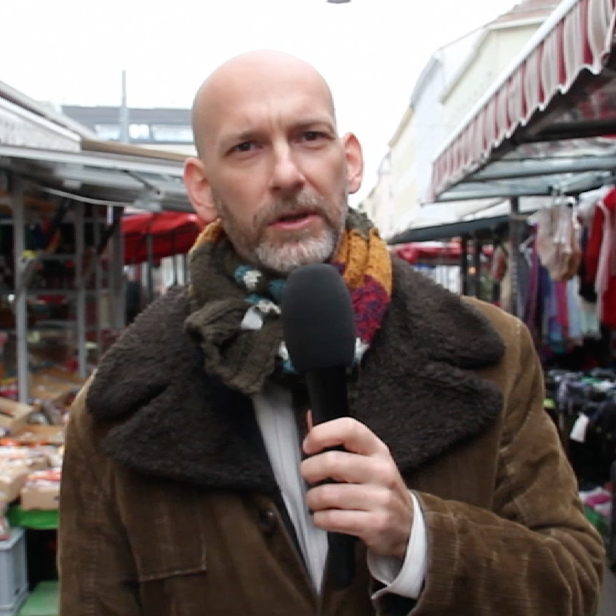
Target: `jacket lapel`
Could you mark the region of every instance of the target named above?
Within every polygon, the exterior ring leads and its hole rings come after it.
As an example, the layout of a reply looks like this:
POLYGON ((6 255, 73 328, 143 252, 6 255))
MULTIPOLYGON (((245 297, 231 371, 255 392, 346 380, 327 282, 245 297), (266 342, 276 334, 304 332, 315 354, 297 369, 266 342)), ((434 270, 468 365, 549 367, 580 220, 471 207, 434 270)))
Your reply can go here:
POLYGON ((394 265, 395 282, 394 295, 385 321, 365 359, 357 385, 356 416, 373 430, 389 447, 402 473, 414 470, 434 459, 456 444, 477 435, 494 423, 502 411, 502 395, 493 382, 481 378, 476 371, 498 363, 504 352, 503 342, 487 319, 461 298, 447 291, 423 275, 396 261, 394 265))
MULTIPOLYGON (((107 454, 121 465, 142 473, 214 488, 252 490, 274 495, 279 491, 262 444, 250 400, 205 373, 203 352, 183 329, 190 305, 184 289, 175 289, 149 308, 110 350, 101 365, 89 391, 87 405, 92 415, 111 426, 104 443, 107 454)), ((400 262, 394 262, 394 293, 386 318, 357 374, 351 406, 356 417, 372 428, 387 443, 403 472, 420 467, 461 441, 474 437, 493 423, 501 411, 501 395, 492 383, 481 379, 474 371, 497 363, 503 353, 503 343, 484 316, 460 299, 400 262)))
POLYGON ((139 472, 208 487, 254 490, 273 495, 279 491, 263 448, 250 400, 204 372, 203 354, 198 344, 184 332, 184 322, 190 311, 185 289, 174 289, 144 312, 107 354, 99 369, 88 393, 87 408, 97 419, 114 423, 103 442, 107 454, 122 466, 139 472))

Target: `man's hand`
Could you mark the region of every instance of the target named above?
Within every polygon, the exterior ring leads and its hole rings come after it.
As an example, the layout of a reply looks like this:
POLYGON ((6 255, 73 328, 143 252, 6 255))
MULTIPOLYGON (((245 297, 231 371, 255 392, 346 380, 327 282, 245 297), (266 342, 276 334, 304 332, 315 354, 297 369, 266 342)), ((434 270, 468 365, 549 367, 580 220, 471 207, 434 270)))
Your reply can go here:
POLYGON ((341 532, 359 537, 374 555, 395 556, 404 560, 413 520, 413 506, 411 497, 387 446, 365 425, 352 418, 341 418, 312 427, 302 446, 307 455, 312 456, 301 463, 301 474, 309 484, 314 485, 330 479, 341 483, 327 483, 310 489, 306 496, 307 505, 314 513, 313 519, 316 526, 330 532, 341 532), (348 451, 322 451, 335 446, 342 446, 348 451))

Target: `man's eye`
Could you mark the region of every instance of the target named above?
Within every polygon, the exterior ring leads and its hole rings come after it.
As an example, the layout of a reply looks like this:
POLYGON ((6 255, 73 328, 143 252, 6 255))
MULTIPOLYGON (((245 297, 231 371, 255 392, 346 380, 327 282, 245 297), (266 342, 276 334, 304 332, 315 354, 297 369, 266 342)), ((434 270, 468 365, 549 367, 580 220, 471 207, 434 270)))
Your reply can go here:
POLYGON ((238 152, 247 152, 251 150, 254 146, 254 142, 247 141, 239 144, 233 147, 231 151, 238 152))
POLYGON ((306 141, 315 141, 323 137, 323 133, 322 133, 318 131, 307 131, 305 132, 304 132, 303 136, 306 141))

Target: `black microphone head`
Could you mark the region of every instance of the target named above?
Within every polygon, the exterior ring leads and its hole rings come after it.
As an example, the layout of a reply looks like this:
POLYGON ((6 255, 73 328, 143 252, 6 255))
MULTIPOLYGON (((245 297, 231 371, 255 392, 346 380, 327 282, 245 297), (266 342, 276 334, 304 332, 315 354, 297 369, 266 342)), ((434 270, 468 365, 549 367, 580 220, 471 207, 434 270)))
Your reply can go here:
POLYGON ((355 356, 356 334, 355 320, 350 293, 342 277, 334 266, 326 264, 313 264, 300 267, 288 276, 282 296, 281 307, 284 340, 293 366, 300 373, 336 367, 348 367, 352 365, 355 356))

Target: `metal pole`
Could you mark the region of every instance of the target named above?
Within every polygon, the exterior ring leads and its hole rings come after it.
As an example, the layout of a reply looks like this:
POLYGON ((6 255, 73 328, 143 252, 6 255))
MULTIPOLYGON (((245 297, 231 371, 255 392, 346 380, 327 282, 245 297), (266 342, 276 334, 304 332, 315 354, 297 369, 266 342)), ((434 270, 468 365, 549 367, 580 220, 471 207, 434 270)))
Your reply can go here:
POLYGON ((461 282, 460 287, 462 295, 468 295, 468 237, 464 235, 461 239, 461 249, 460 272, 460 280, 461 282))
POLYGON ((519 299, 518 278, 518 260, 519 248, 521 241, 521 231, 519 217, 519 197, 514 197, 510 199, 510 222, 509 226, 510 246, 509 265, 511 284, 511 302, 510 311, 515 316, 520 316, 520 310, 518 304, 519 299))
POLYGON ((147 263, 147 282, 148 304, 152 303, 154 300, 154 291, 153 268, 153 237, 151 233, 146 234, 147 263))
POLYGON ((129 143, 130 139, 129 126, 130 122, 129 115, 129 109, 127 103, 127 74, 126 70, 122 70, 121 77, 121 100, 119 124, 120 124, 120 141, 123 143, 129 143))
POLYGON ((77 331, 77 345, 78 373, 80 377, 85 379, 87 375, 87 349, 86 345, 87 341, 86 330, 86 287, 84 275, 84 253, 85 245, 84 222, 84 208, 83 204, 77 204, 75 210, 75 237, 76 241, 75 268, 75 274, 77 297, 76 309, 77 331))
POLYGON ((183 253, 182 258, 182 269, 183 277, 182 284, 186 285, 189 281, 189 274, 188 255, 183 253))
POLYGON ((174 254, 172 258, 173 280, 173 286, 177 286, 179 283, 178 261, 178 255, 174 254))
MULTIPOLYGON (((102 304, 102 278, 103 274, 101 260, 98 254, 94 253, 92 257, 96 259, 95 270, 95 309, 96 331, 96 339, 97 351, 96 353, 97 363, 99 363, 103 353, 103 349, 102 322, 101 323, 102 312, 101 308, 102 304)), ((98 206, 92 206, 93 225, 93 236, 96 247, 100 246, 101 236, 101 211, 98 206)))
POLYGON ((481 265, 482 243, 480 239, 476 238, 474 242, 473 266, 475 271, 474 278, 474 294, 476 298, 481 299, 481 265))
MULTIPOLYGON (((123 270, 124 266, 124 240, 121 224, 116 224, 111 240, 110 273, 110 284, 112 308, 112 324, 115 329, 123 329, 126 323, 125 304, 125 283, 123 270)), ((112 225, 120 216, 120 220, 124 211, 120 208, 111 207, 111 212, 112 220, 107 222, 112 225)))
MULTIPOLYGON (((29 373, 28 364, 27 317, 27 289, 23 288, 23 292, 16 295, 14 308, 16 321, 17 355, 18 401, 25 404, 29 403, 29 373)), ((25 244, 25 224, 23 179, 13 173, 11 180, 12 187, 11 192, 11 202, 13 215, 14 235, 14 264, 15 278, 14 287, 16 292, 20 287, 26 264, 24 260, 25 244)))

